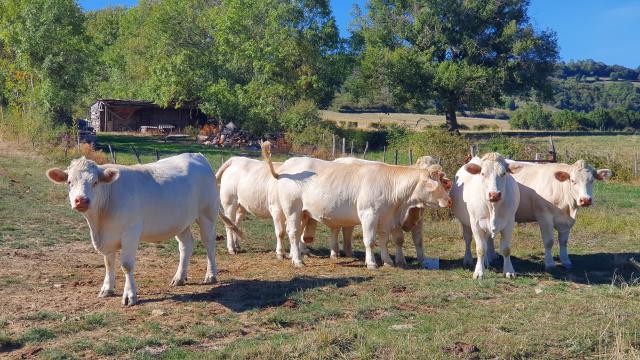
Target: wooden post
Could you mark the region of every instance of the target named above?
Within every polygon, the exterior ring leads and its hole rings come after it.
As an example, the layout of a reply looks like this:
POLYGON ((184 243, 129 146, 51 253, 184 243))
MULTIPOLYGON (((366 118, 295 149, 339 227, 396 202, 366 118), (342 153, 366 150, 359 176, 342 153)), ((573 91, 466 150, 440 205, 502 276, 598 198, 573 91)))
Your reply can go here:
POLYGON ((109 151, 111 156, 112 162, 114 164, 116 163, 114 151, 113 151, 111 146, 112 145, 108 144, 109 151))
POLYGON ((155 152, 157 162, 158 161, 160 160, 159 153, 156 147, 155 152))
POLYGON ((408 158, 408 163, 410 167, 413 163, 413 154, 412 149, 409 149, 408 158))
POLYGON ((342 152, 343 156, 346 155, 346 138, 342 138, 342 152))
POLYGON ((336 159, 335 158, 335 154, 336 142, 336 137, 334 133, 332 136, 332 158, 336 159))
POLYGON ((141 162, 139 155, 137 151, 133 145, 132 144, 131 148, 133 152, 138 164, 142 163, 141 162))
POLYGON ((549 156, 546 158, 550 161, 554 163, 557 162, 557 155, 555 146, 551 135, 549 138, 549 147, 548 152, 549 150, 549 156))
POLYGON ((363 154, 363 159, 366 159, 366 154, 368 149, 369 143, 368 145, 368 140, 365 145, 365 148, 363 154))
POLYGON ((636 152, 634 155, 633 176, 636 177, 638 176, 638 155, 636 152))
POLYGON ((386 163, 386 146, 384 146, 383 149, 383 162, 386 163))
POLYGON ((399 150, 395 149, 394 154, 394 164, 397 165, 398 163, 398 151, 399 150))
POLYGON ((224 165, 224 156, 222 155, 220 155, 220 160, 221 158, 220 162, 220 166, 222 166, 223 163, 224 165))
POLYGON ((352 138, 350 152, 350 156, 353 156, 354 142, 354 141, 352 138))
POLYGON ((535 153, 535 159, 536 161, 539 160, 539 153, 535 153))

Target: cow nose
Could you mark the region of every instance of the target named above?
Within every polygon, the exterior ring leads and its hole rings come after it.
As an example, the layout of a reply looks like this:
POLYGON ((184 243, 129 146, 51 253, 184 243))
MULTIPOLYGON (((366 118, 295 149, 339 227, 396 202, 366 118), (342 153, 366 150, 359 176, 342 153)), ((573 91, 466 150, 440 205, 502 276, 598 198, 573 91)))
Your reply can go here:
POLYGON ((585 197, 581 197, 579 200, 579 205, 582 206, 588 206, 592 205, 592 199, 590 198, 585 197))
POLYGON ((496 202, 500 200, 501 198, 501 192, 497 191, 499 192, 494 191, 490 191, 488 195, 489 195, 489 201, 492 202, 496 202))
POLYGON ((84 197, 76 197, 74 201, 74 207, 79 210, 83 210, 82 209, 86 210, 88 208, 90 201, 88 198, 84 197))

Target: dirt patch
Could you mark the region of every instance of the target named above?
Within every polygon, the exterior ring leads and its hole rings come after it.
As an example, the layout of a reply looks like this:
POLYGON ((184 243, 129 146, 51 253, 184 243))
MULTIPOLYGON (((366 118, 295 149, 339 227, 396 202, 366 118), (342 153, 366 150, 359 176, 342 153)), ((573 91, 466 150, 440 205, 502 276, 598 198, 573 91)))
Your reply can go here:
POLYGON ((462 342, 456 342, 453 346, 449 347, 443 347, 442 350, 443 352, 452 354, 457 356, 461 356, 474 353, 480 352, 480 349, 475 345, 462 342))

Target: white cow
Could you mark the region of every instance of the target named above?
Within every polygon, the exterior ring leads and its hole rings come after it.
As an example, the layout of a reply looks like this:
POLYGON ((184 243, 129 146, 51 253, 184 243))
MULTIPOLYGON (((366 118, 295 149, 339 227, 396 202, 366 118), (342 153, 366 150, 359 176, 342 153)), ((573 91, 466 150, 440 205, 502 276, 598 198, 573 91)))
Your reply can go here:
MULTIPOLYGON (((401 227, 392 230, 391 234, 396 247, 395 265, 403 268, 407 266, 403 251, 404 235, 403 231, 411 232, 413 241, 416 249, 416 258, 421 265, 424 261, 424 252, 422 231, 424 218, 424 209, 415 208, 411 208, 403 222, 401 227)), ((345 256, 351 256, 351 244, 352 240, 351 235, 353 231, 353 227, 342 227, 345 256)), ((343 157, 333 161, 346 164, 381 164, 381 162, 367 160, 348 157, 343 157)), ((437 165, 436 160, 429 156, 422 156, 416 160, 415 167, 427 169, 433 165, 437 165)), ((381 239, 380 242, 382 260, 385 265, 394 265, 389 255, 385 239, 381 239)), ((332 235, 331 242, 332 249, 331 254, 332 258, 338 251, 337 237, 339 229, 334 228, 330 230, 332 235)), ((443 173, 441 173, 441 181, 449 191, 451 185, 450 180, 445 178, 443 173)), ((433 167, 432 170, 441 170, 441 167, 433 167)))
MULTIPOLYGON (((555 267, 552 250, 554 239, 554 228, 558 233, 560 260, 565 268, 569 269, 572 265, 568 255, 567 245, 570 232, 575 223, 578 208, 591 206, 593 202, 593 180, 607 180, 611 175, 611 171, 607 169, 594 169, 583 160, 578 160, 572 165, 560 163, 546 164, 537 164, 518 162, 507 160, 508 163, 514 163, 522 166, 522 170, 513 176, 518 183, 521 197, 520 204, 516 213, 516 222, 522 223, 533 222, 538 222, 545 250, 545 268, 549 270, 555 267)), ((490 260, 495 256, 493 242, 490 242, 486 253, 490 260)), ((468 245, 464 262, 472 256, 468 245)))
POLYGON ((270 203, 279 203, 285 215, 287 232, 291 243, 291 253, 294 266, 299 267, 304 265, 300 257, 298 246, 301 230, 311 218, 330 227, 342 227, 362 224, 364 241, 366 249, 366 265, 370 268, 377 268, 373 253, 376 230, 387 236, 392 229, 400 227, 410 208, 445 207, 451 205, 448 192, 440 181, 439 172, 430 173, 429 170, 381 164, 374 165, 352 164, 344 164, 309 158, 292 158, 284 162, 276 172, 271 163, 268 142, 262 144, 263 154, 273 176, 277 179, 277 197, 270 196, 270 203))
POLYGON ((490 153, 481 158, 475 158, 458 170, 451 193, 454 215, 462 225, 464 239, 469 245, 473 234, 476 245, 476 250, 478 258, 473 276, 474 279, 481 279, 484 275, 486 250, 490 239, 501 233, 501 252, 504 258, 503 271, 506 277, 511 278, 515 277, 515 272, 510 259, 510 245, 515 222, 515 215, 520 199, 520 193, 516 182, 510 174, 521 170, 521 165, 507 163, 499 153, 490 153))
MULTIPOLYGON (((215 255, 215 226, 220 207, 217 188, 213 171, 203 154, 182 154, 148 164, 131 166, 113 165, 99 165, 83 157, 72 161, 66 171, 57 168, 49 169, 46 174, 53 183, 68 184, 70 206, 82 214, 89 225, 91 238, 95 249, 104 255, 106 273, 99 297, 106 297, 114 294, 115 280, 115 252, 121 250, 121 267, 126 277, 122 299, 122 305, 134 305, 137 301, 137 291, 134 280, 135 257, 140 241, 161 242, 175 235, 179 243, 180 261, 171 285, 183 285, 187 277, 189 259, 193 248, 193 239, 190 229, 191 224, 195 222, 199 224, 202 239, 207 250, 207 268, 204 283, 215 283, 217 273, 215 255)), ((238 232, 236 227, 222 214, 224 224, 238 232)))

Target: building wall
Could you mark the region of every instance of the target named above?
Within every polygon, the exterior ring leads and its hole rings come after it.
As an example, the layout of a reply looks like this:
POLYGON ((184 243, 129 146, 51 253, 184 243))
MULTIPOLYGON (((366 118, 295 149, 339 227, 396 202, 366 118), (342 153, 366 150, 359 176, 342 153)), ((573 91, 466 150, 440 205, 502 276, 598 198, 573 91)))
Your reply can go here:
POLYGON ((141 126, 174 125, 177 129, 181 129, 189 125, 203 124, 207 117, 198 110, 162 108, 155 106, 143 106, 135 104, 131 105, 116 105, 105 102, 97 101, 91 108, 91 125, 98 131, 139 131, 141 126))

